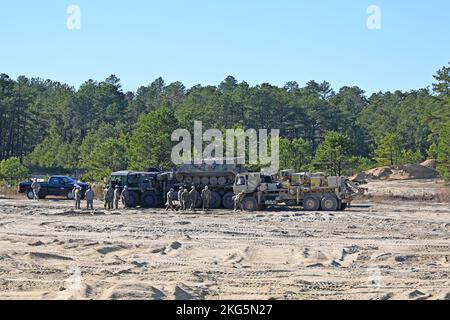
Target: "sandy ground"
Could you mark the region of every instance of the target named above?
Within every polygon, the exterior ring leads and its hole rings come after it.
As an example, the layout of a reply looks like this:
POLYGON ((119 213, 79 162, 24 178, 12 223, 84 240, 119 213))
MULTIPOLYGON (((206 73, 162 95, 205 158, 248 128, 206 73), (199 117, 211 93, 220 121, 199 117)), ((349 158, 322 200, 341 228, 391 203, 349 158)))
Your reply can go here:
MULTIPOLYGON (((72 211, 72 203, 67 201, 45 200, 37 203, 20 198, 13 200, 0 200, 0 299, 313 299, 450 299, 450 203, 399 202, 361 203, 342 213, 306 213, 296 209, 250 213, 214 212, 210 214, 166 214, 163 210, 97 211, 93 213, 72 211)), ((376 183, 368 185, 371 193, 382 194, 389 190, 428 190, 443 186, 432 181, 424 182, 411 181, 398 183, 376 183)))

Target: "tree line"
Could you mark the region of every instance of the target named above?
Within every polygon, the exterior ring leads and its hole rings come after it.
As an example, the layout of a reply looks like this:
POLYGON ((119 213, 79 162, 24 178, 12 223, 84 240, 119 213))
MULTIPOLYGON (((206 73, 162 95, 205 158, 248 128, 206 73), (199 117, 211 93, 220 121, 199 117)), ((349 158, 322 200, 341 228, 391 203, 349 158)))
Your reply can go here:
POLYGON ((445 66, 436 73, 433 87, 409 91, 380 92, 368 95, 360 87, 342 87, 336 92, 328 82, 309 81, 303 88, 297 82, 289 82, 281 88, 267 83, 253 86, 229 76, 217 86, 195 86, 187 89, 181 82, 166 84, 161 77, 134 92, 123 92, 119 78, 113 75, 100 82, 89 80, 76 89, 60 82, 20 76, 16 81, 5 74, 0 74, 0 161, 0 173, 9 171, 2 168, 2 164, 20 163, 21 168, 15 170, 22 173, 24 166, 33 172, 60 173, 80 173, 88 180, 100 180, 112 171, 126 169, 145 170, 150 167, 173 168, 170 159, 173 143, 170 138, 174 129, 181 128, 193 131, 195 121, 203 121, 203 128, 281 129, 280 152, 281 167, 300 171, 319 170, 334 174, 351 174, 379 165, 398 165, 432 158, 438 160, 440 171, 445 178, 450 179, 450 66, 445 66))

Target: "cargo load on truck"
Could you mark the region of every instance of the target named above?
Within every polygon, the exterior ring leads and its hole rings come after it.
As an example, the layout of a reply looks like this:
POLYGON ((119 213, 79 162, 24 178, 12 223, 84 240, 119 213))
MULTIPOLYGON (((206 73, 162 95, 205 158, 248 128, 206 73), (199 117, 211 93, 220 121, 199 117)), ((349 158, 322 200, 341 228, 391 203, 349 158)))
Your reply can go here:
POLYGON ((363 195, 366 190, 356 183, 351 181, 346 177, 340 176, 328 176, 323 173, 296 173, 292 170, 282 170, 278 177, 269 176, 265 176, 260 173, 241 173, 236 176, 235 183, 233 188, 236 195, 244 192, 245 196, 241 204, 242 210, 249 211, 263 210, 269 205, 274 205, 301 206, 307 211, 316 211, 320 210, 329 211, 334 211, 345 210, 351 203, 357 195, 363 195))

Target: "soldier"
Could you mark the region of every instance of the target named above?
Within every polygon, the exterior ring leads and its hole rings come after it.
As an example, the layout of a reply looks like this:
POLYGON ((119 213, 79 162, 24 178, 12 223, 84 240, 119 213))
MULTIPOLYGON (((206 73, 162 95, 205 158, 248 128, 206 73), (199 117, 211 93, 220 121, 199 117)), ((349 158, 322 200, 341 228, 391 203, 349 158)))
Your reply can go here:
POLYGON ((81 188, 79 187, 77 187, 75 191, 74 197, 75 201, 75 209, 81 209, 81 188))
POLYGON ((72 192, 72 198, 74 199, 72 199, 74 202, 75 209, 77 209, 77 203, 76 198, 77 190, 77 186, 75 183, 74 187, 71 192, 72 192))
POLYGON ((115 209, 119 209, 119 202, 121 198, 121 193, 118 185, 116 185, 116 187, 114 191, 113 202, 114 200, 114 207, 115 209))
POLYGON ((88 190, 86 192, 85 197, 87 204, 87 210, 94 210, 93 204, 95 195, 94 192, 91 187, 88 187, 88 190))
POLYGON ((199 196, 199 194, 195 187, 196 186, 192 186, 190 193, 189 191, 190 203, 190 207, 191 211, 195 211, 196 205, 197 207, 197 203, 199 196))
POLYGON ((184 189, 185 188, 181 187, 178 192, 178 199, 180 210, 183 210, 182 203, 182 194, 184 190, 184 189))
POLYGON ((181 210, 187 210, 188 208, 190 196, 189 192, 186 187, 186 189, 183 189, 183 191, 181 197, 181 210))
POLYGON ((40 191, 41 187, 39 183, 36 178, 34 179, 33 180, 33 184, 32 182, 31 189, 32 187, 34 197, 33 198, 35 201, 39 201, 39 197, 38 195, 40 191))
POLYGON ((109 186, 106 192, 105 201, 106 205, 104 206, 107 207, 109 209, 113 209, 114 191, 114 190, 112 186, 113 185, 109 185, 109 186))
POLYGON ((107 206, 107 200, 108 186, 106 186, 103 191, 104 207, 106 210, 107 206))
POLYGON ((174 203, 173 202, 175 197, 175 193, 173 187, 167 194, 167 205, 166 210, 167 212, 170 208, 172 210, 170 211, 175 211, 174 203))
POLYGON ((211 197, 211 192, 208 187, 209 186, 205 186, 205 187, 201 194, 202 201, 203 205, 203 210, 208 212, 210 203, 211 197))
POLYGON ((124 208, 127 208, 129 203, 130 198, 129 189, 128 191, 128 186, 126 185, 123 190, 121 196, 122 202, 124 206, 124 208))
POLYGON ((75 200, 75 191, 77 191, 78 185, 76 184, 73 185, 72 194, 72 198, 74 202, 75 200))
POLYGON ((245 192, 243 191, 237 195, 233 197, 234 203, 234 211, 237 212, 235 211, 241 210, 241 203, 245 196, 245 192))

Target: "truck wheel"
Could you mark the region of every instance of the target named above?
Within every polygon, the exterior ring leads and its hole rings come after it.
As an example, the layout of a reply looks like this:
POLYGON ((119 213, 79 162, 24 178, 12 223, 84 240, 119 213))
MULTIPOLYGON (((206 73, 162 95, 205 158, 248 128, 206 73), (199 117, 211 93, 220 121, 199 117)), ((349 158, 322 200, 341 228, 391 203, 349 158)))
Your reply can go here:
POLYGON ((67 200, 74 200, 74 196, 71 190, 67 192, 66 197, 67 200))
POLYGON ((229 192, 225 194, 222 199, 222 204, 224 208, 230 210, 234 209, 234 199, 233 201, 234 194, 233 192, 229 192))
POLYGON ((339 207, 338 199, 333 195, 325 195, 321 202, 321 206, 324 211, 337 211, 339 207))
POLYGON ((186 178, 185 176, 184 183, 188 185, 192 185, 193 181, 193 177, 189 176, 187 176, 186 178))
POLYGON ((216 192, 212 192, 211 195, 210 205, 210 209, 218 209, 222 206, 221 205, 222 200, 220 194, 216 192))
POLYGON ((218 182, 218 184, 222 186, 226 185, 227 181, 226 177, 219 177, 218 182))
POLYGON ((156 195, 155 196, 154 192, 147 192, 142 195, 142 206, 146 208, 156 208, 158 205, 158 201, 156 195))
POLYGON ((241 204, 241 207, 243 211, 248 211, 253 212, 251 211, 256 211, 258 208, 257 200, 253 197, 248 197, 244 198, 241 204))
POLYGON ((127 205, 127 207, 132 208, 134 208, 138 206, 139 202, 139 197, 137 193, 135 192, 129 192, 129 197, 127 205))
POLYGON ((28 190, 26 194, 28 199, 30 200, 34 200, 34 192, 32 190, 28 190))
POLYGON ((320 208, 320 202, 317 196, 309 195, 304 198, 303 203, 304 210, 309 211, 318 211, 320 208))

